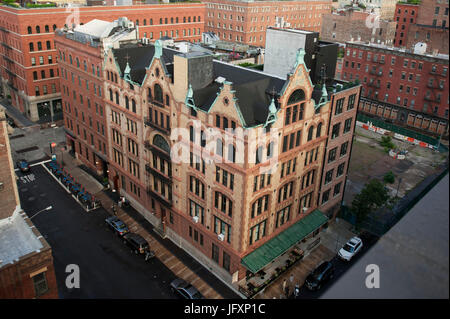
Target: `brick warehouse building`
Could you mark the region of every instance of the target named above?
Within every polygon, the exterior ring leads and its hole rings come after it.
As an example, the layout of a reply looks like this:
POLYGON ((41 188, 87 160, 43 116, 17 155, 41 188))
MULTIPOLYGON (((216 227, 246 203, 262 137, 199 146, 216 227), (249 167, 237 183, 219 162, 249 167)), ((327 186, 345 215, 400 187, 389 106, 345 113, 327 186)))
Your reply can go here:
POLYGON ((395 20, 398 24, 396 36, 395 46, 402 47, 411 48, 418 43, 426 43, 426 52, 433 53, 449 54, 449 46, 448 42, 449 34, 449 4, 448 0, 423 0, 417 5, 406 3, 397 3, 395 15, 395 20))
POLYGON ((398 47, 407 46, 407 41, 409 29, 409 26, 416 23, 417 18, 419 10, 419 5, 415 4, 412 4, 404 2, 400 3, 400 2, 396 4, 395 12, 394 21, 397 22, 394 42, 393 41, 394 46, 398 47))
POLYGON ((301 29, 311 31, 320 32, 322 21, 322 15, 331 12, 331 0, 281 1, 261 1, 217 0, 203 0, 206 5, 205 24, 205 31, 212 32, 218 35, 220 39, 226 41, 243 43, 255 46, 265 47, 265 34, 267 27, 272 26, 272 27, 301 29))
MULTIPOLYGON (((2 91, 5 97, 10 95, 12 104, 33 121, 43 118, 50 122, 52 114, 61 112, 61 89, 59 85, 59 71, 57 67, 57 58, 54 41, 54 33, 57 28, 63 28, 65 24, 78 23, 74 18, 76 12, 63 7, 30 9, 26 8, 16 8, 3 5, 0 8, 0 43, 2 91)), ((93 6, 79 7, 80 16, 79 23, 85 23, 95 18, 112 21, 126 14, 128 18, 138 26, 139 36, 156 39, 165 36, 170 36, 176 39, 199 42, 204 28, 205 5, 200 3, 179 3, 175 4, 154 4, 134 6, 93 6)))
MULTIPOLYGON (((344 122, 338 128, 330 128, 331 107, 339 107, 339 113, 356 114, 347 96, 351 94, 357 102, 360 85, 337 92, 334 99, 332 91, 314 90, 301 54, 297 59, 294 70, 288 80, 214 60, 211 55, 196 53, 183 54, 174 50, 162 48, 159 41, 155 44, 117 42, 105 50, 106 55, 102 66, 104 114, 106 123, 108 174, 111 186, 125 196, 142 215, 155 226, 155 230, 184 249, 226 283, 235 284, 245 279, 247 271, 256 272, 267 265, 262 257, 271 241, 289 237, 292 232, 306 251, 311 243, 317 240, 318 232, 327 219, 317 208, 325 206, 343 192, 342 184, 320 198, 322 173, 326 167, 343 162, 335 149, 330 156, 325 146, 330 141, 329 131, 334 131, 336 146, 353 133, 355 121, 351 123, 350 134, 345 135, 344 122), (251 138, 232 139, 224 129, 242 128, 247 133, 255 133, 264 126, 279 129, 281 134, 275 150, 265 142, 257 161, 251 138), (179 145, 189 148, 185 162, 172 161, 170 152, 178 138, 171 139, 172 130, 179 127, 187 130, 179 145), (205 142, 200 141, 201 132, 207 132, 209 128, 215 128, 226 137, 214 140, 213 148, 207 151, 205 142), (259 169, 267 163, 266 156, 278 151, 280 162, 272 174, 261 173, 259 169), (201 128, 195 128, 194 120, 201 121, 201 128), (240 150, 238 141, 243 141, 244 148, 240 150), (241 154, 247 154, 243 161, 239 161, 241 154), (346 99, 338 103, 338 95, 346 99), (230 162, 216 163, 220 159, 230 162)), ((87 110, 86 104, 81 105, 71 97, 63 94, 63 101, 71 104, 71 111, 63 107, 64 115, 72 123, 66 128, 74 142, 89 143, 82 130, 77 132, 77 125, 83 126, 81 115, 74 116, 74 109, 87 110)), ((61 54, 71 54, 73 59, 82 55, 82 46, 76 44, 63 46, 64 39, 56 41, 61 54)), ((68 86, 68 93, 78 89, 79 83, 68 78, 61 81, 68 86)), ((345 180, 347 167, 343 166, 344 172, 332 176, 333 185, 345 180)), ((295 242, 279 251, 269 252, 270 261, 291 248, 295 242)), ((76 155, 93 166, 92 156, 76 155)), ((61 62, 64 74, 75 67, 61 62)), ((327 179, 325 194, 331 185, 327 179)), ((66 31, 60 34, 68 40, 66 31)))
POLYGON ((448 55, 436 55, 415 53, 402 49, 372 44, 352 43, 347 43, 342 74, 344 80, 352 81, 359 80, 363 86, 362 95, 364 102, 359 104, 359 111, 375 115, 401 125, 416 129, 435 136, 448 135, 449 97, 449 75, 448 71, 449 65, 448 55))
POLYGON ((52 249, 20 207, 16 178, 7 129, 7 124, 4 111, 0 110, 0 299, 14 299, 19 298, 28 299, 37 298, 41 299, 58 298, 57 284, 54 271, 52 249))
POLYGON ((321 32, 321 39, 327 41, 331 41, 343 43, 354 40, 365 42, 383 43, 387 45, 391 45, 394 39, 395 33, 396 22, 388 20, 384 20, 380 19, 375 22, 367 23, 374 14, 367 12, 356 11, 352 9, 348 10, 342 10, 332 13, 328 13, 323 16, 323 20, 321 32))

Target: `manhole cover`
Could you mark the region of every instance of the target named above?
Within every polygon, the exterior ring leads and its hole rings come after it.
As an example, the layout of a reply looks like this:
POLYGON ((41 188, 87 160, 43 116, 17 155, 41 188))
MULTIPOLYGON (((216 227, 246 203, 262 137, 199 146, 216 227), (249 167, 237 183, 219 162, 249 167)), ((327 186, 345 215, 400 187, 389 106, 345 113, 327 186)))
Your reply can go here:
POLYGON ((24 192, 28 191, 28 188, 20 188, 21 193, 22 192, 24 192))
POLYGON ((46 193, 43 193, 38 196, 42 197, 45 197, 46 195, 46 193))
POLYGON ((30 197, 29 196, 28 201, 32 201, 35 200, 35 197, 30 197))

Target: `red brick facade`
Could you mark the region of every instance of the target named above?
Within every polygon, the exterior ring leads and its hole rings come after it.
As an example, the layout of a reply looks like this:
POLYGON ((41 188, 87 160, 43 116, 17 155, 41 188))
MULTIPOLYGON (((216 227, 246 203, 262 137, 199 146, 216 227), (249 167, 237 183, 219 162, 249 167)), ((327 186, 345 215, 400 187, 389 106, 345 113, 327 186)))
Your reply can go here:
POLYGON ((330 217, 334 217, 340 208, 343 198, 350 158, 354 130, 356 123, 356 117, 358 106, 361 86, 356 86, 333 94, 331 104, 331 118, 328 130, 328 138, 321 181, 321 191, 318 204, 321 211, 326 212, 330 217))
POLYGON ((382 109, 369 112, 392 120, 397 119, 406 125, 410 125, 409 113, 413 112, 415 116, 426 117, 430 126, 420 128, 426 132, 439 135, 448 129, 449 102, 449 75, 448 56, 438 56, 414 54, 397 49, 379 46, 354 43, 347 43, 342 74, 342 79, 350 81, 359 80, 363 86, 362 93, 363 97, 391 105, 388 110, 382 109), (406 113, 400 110, 408 111, 406 113))
POLYGON ((395 37, 393 44, 397 47, 401 47, 407 45, 408 34, 410 25, 415 24, 418 15, 419 9, 418 5, 403 3, 397 3, 396 6, 394 19, 397 23, 395 37))
POLYGON ((11 96, 11 103, 22 112, 33 120, 38 120, 45 107, 44 103, 52 103, 54 108, 60 109, 62 105, 60 101, 59 72, 57 68, 57 57, 54 41, 54 31, 58 28, 63 28, 65 24, 80 23, 85 23, 93 19, 98 19, 109 21, 125 16, 139 26, 139 36, 153 39, 157 39, 163 36, 170 36, 180 40, 195 42, 201 41, 201 34, 204 30, 205 5, 200 3, 182 3, 178 4, 162 4, 131 6, 91 6, 79 8, 79 22, 75 18, 75 12, 65 8, 59 8, 19 9, 6 6, 0 6, 0 60, 3 94, 11 96))
POLYGON ((276 26, 277 22, 282 18, 284 22, 290 24, 285 26, 289 28, 320 32, 322 21, 322 16, 327 13, 331 12, 331 1, 327 0, 319 1, 263 1, 245 2, 229 0, 205 0, 206 7, 205 22, 205 31, 214 32, 220 39, 225 41, 242 43, 250 45, 264 47, 266 28, 270 26, 276 26))
POLYGON ((398 3, 396 7, 395 19, 398 24, 395 46, 402 47, 409 49, 419 42, 426 43, 427 47, 425 52, 434 53, 449 54, 449 46, 448 42, 449 34, 449 4, 447 0, 423 0, 420 4, 416 5, 402 3, 398 3))

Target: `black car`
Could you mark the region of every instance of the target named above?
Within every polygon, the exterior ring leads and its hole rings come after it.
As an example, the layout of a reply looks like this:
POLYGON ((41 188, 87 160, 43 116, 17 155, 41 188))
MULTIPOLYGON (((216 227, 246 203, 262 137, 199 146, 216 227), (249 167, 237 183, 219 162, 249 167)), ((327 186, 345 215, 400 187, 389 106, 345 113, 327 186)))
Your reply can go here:
POLYGON ((204 296, 192 285, 180 278, 178 278, 171 282, 170 287, 171 285, 171 290, 175 292, 181 297, 185 299, 204 299, 204 296))
POLYGON ((330 262, 326 261, 321 264, 313 271, 308 275, 305 281, 305 283, 306 287, 310 290, 319 290, 322 286, 326 282, 334 277, 334 273, 335 269, 334 265, 330 262))
POLYGON ((135 254, 140 254, 147 255, 148 252, 150 252, 150 247, 148 243, 143 237, 138 234, 129 232, 122 237, 124 241, 124 243, 128 245, 135 254))
POLYGON ((109 228, 113 230, 117 235, 122 236, 129 232, 129 230, 125 223, 117 217, 115 216, 111 216, 107 218, 106 217, 105 221, 109 228))
POLYGON ((20 159, 20 160, 16 162, 17 168, 18 168, 23 172, 29 172, 30 170, 30 168, 29 164, 26 160, 22 159, 20 159))

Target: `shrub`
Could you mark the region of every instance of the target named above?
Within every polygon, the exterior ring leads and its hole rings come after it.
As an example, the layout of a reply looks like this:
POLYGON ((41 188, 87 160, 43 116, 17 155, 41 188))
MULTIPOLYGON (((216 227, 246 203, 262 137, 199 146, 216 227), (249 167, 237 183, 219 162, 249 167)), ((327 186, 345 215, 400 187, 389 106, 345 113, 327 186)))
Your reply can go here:
POLYGON ((393 184, 395 180, 395 176, 392 171, 389 171, 389 172, 385 174, 383 179, 385 183, 393 184))
POLYGON ((389 136, 382 136, 381 138, 380 145, 384 147, 386 151, 387 148, 389 150, 387 151, 388 153, 390 149, 394 149, 395 148, 395 144, 392 142, 392 138, 389 136))

